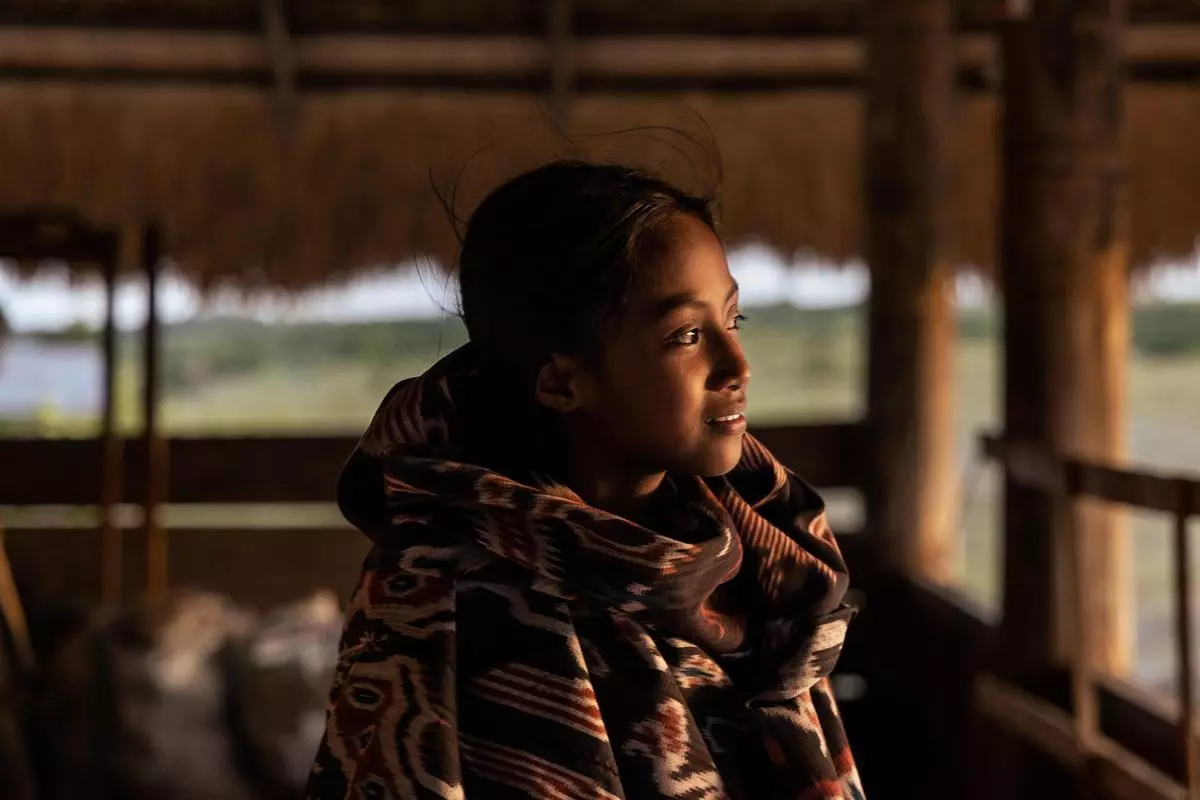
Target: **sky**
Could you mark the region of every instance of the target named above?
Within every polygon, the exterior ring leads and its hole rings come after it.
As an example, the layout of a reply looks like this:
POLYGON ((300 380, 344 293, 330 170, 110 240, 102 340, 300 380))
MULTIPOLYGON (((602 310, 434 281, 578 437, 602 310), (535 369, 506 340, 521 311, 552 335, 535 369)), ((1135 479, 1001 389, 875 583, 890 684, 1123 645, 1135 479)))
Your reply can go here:
MULTIPOLYGON (((166 274, 160 285, 160 313, 167 324, 212 315, 248 317, 267 322, 337 322, 432 317, 455 309, 455 287, 425 268, 418 272, 404 266, 378 270, 353 281, 303 293, 245 296, 232 291, 217 292, 204 298, 176 275, 166 274)), ((751 245, 730 252, 731 269, 742 288, 743 303, 748 307, 785 302, 800 307, 839 306, 861 302, 869 288, 866 272, 861 264, 840 265, 829 262, 805 263, 795 270, 769 248, 751 245)), ((16 332, 58 329, 76 322, 99 328, 103 318, 103 288, 99 281, 71 283, 63 270, 50 267, 33 279, 19 279, 11 269, 0 268, 0 308, 16 332)), ((1200 257, 1189 262, 1165 266, 1135 288, 1139 299, 1200 300, 1200 257)), ((145 293, 137 280, 119 286, 117 302, 118 324, 125 329, 137 327, 145 317, 145 293)), ((959 304, 973 307, 988 302, 991 293, 983 280, 966 274, 957 281, 956 293, 959 304)))

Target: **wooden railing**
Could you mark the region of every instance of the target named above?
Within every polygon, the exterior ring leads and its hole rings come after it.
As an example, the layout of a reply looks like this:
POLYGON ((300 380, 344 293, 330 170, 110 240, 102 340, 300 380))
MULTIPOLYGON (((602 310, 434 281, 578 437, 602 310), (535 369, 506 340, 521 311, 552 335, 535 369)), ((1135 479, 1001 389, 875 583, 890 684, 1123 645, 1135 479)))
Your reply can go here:
MULTIPOLYGON (((317 528, 302 514, 289 513, 269 527, 249 525, 222 529, 201 520, 198 527, 162 527, 169 541, 170 567, 166 572, 172 585, 200 585, 228 593, 252 605, 267 607, 323 585, 345 592, 351 588, 367 546, 365 539, 346 527, 335 528, 331 514, 323 513, 317 528)), ((167 467, 160 496, 172 508, 206 505, 334 504, 337 477, 357 441, 351 436, 170 438, 165 441, 167 467)), ((103 440, 0 439, 0 506, 89 506, 99 510, 101 521, 114 517, 102 501, 145 506, 148 450, 139 440, 123 440, 107 450, 103 440), (104 486, 120 489, 106 495, 104 486), (115 451, 121 458, 105 460, 115 451)), ((8 529, 7 546, 14 566, 33 595, 55 599, 74 598, 84 602, 131 596, 145 588, 152 569, 150 542, 144 527, 73 528, 62 526, 32 528, 17 526, 8 529), (118 576, 116 590, 108 586, 118 576)), ((858 425, 848 423, 769 427, 754 432, 788 464, 821 488, 857 487, 861 468, 858 425)))
MULTIPOLYGON (((983 453, 1003 465, 1010 480, 1064 502, 1085 498, 1171 514, 1174 522, 1174 601, 1180 713, 1177 741, 1182 750, 1184 789, 1179 782, 1102 734, 1099 680, 1078 657, 1071 663, 1071 713, 993 676, 983 675, 976 684, 975 699, 980 712, 1063 764, 1085 774, 1085 782, 1106 796, 1144 800, 1155 798, 1200 798, 1200 776, 1197 771, 1193 692, 1194 670, 1192 659, 1191 571, 1188 556, 1188 523, 1200 513, 1200 479, 1115 468, 1067 457, 1036 445, 983 436, 983 453)), ((1088 635, 1084 605, 1089 594, 1078 541, 1088 532, 1070 529, 1070 595, 1081 638, 1088 635)))
MULTIPOLYGON (((167 440, 170 467, 164 500, 170 503, 306 503, 334 501, 337 475, 357 442, 353 436, 308 436, 304 437, 173 437, 167 440)), ((99 505, 105 468, 103 441, 94 439, 0 439, 0 506, 29 505, 99 505)), ((826 488, 859 486, 862 468, 859 427, 855 422, 767 427, 754 430, 755 435, 783 461, 815 485, 826 488)), ((146 495, 145 449, 135 440, 125 440, 120 468, 121 503, 141 503, 146 495)))

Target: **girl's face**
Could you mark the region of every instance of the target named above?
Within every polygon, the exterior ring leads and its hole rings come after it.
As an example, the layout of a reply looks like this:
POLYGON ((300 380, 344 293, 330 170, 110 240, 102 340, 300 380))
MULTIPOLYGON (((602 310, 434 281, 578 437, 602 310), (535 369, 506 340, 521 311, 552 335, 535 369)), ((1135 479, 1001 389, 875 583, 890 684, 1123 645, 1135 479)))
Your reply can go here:
POLYGON ((666 471, 712 477, 729 472, 740 461, 750 370, 739 341, 738 286, 732 279, 721 242, 704 223, 690 215, 678 214, 668 226, 657 263, 638 279, 620 319, 606 328, 597 363, 575 365, 569 370, 574 407, 565 415, 573 462, 585 456, 592 469, 645 477, 666 471))

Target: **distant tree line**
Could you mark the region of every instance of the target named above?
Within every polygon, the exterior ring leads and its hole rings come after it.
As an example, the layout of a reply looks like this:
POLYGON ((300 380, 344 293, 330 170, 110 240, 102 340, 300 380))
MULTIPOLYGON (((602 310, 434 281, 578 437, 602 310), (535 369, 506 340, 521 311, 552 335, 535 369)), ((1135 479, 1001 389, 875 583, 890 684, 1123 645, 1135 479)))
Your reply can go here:
MULTIPOLYGON (((172 325, 164 335, 164 380, 167 391, 186 389, 219 378, 254 372, 276 365, 354 361, 385 367, 402 354, 431 360, 452 350, 468 340, 460 319, 450 316, 440 319, 334 324, 265 324, 241 319, 212 319, 172 325)), ((748 309, 747 314, 756 336, 789 337, 810 343, 863 342, 864 314, 859 306, 813 309, 801 309, 785 304, 748 309)), ((1134 310, 1132 347, 1143 357, 1174 357, 1200 352, 1200 303, 1143 305, 1134 310)), ((991 341, 1000 334, 1000 319, 994 309, 963 309, 958 315, 958 334, 965 341, 991 341)), ((42 340, 58 342, 94 341, 98 333, 78 323, 62 330, 38 335, 42 340)), ((129 358, 138 352, 137 332, 123 333, 121 351, 129 358)))
MULTIPOLYGON (((1132 348, 1138 354, 1149 358, 1180 356, 1200 352, 1200 303, 1157 303, 1135 307, 1132 321, 1132 348)), ((1000 317, 993 309, 966 309, 959 313, 958 328, 960 337, 966 340, 986 340, 1000 335, 1000 317)))

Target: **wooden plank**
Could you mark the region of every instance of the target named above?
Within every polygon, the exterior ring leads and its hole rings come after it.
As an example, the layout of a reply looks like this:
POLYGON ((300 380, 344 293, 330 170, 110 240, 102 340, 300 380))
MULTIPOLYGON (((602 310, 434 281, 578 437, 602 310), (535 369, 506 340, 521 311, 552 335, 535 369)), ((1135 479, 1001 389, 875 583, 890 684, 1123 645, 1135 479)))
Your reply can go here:
POLYGON ((1101 714, 1106 734, 1165 774, 1182 784, 1186 781, 1187 764, 1181 740, 1178 709, 1170 697, 1117 679, 1100 678, 1099 683, 1102 710, 1101 714))
POLYGON ((1194 682, 1192 632, 1192 600, 1191 559, 1187 516, 1180 514, 1175 518, 1173 543, 1175 643, 1180 714, 1179 719, 1179 738, 1184 758, 1184 776, 1191 800, 1196 800, 1200 794, 1200 778, 1197 774, 1196 749, 1196 739, 1194 735, 1194 682))
POLYGON ((121 553, 123 549, 122 532, 115 521, 115 507, 120 501, 123 473, 124 443, 117 429, 116 417, 118 356, 117 348, 116 293, 119 268, 117 253, 112 253, 104 264, 105 297, 105 324, 103 334, 104 383, 101 416, 102 464, 100 510, 100 519, 102 585, 101 596, 103 604, 115 607, 122 599, 123 575, 121 553))
MULTIPOLYGON (((1096 679, 1102 736, 1115 742, 1179 784, 1184 783, 1184 763, 1179 735, 1178 710, 1174 698, 1110 676, 1098 675, 1096 679)), ((1037 678, 1021 680, 1023 687, 1066 712, 1071 702, 1070 674, 1065 669, 1056 669, 1037 678)))
MULTIPOLYGON (((171 462, 166 498, 173 503, 308 503, 335 502, 336 481, 342 466, 356 445, 357 437, 328 436, 324 437, 278 437, 172 438, 167 441, 171 462)), ((101 446, 99 440, 0 439, 0 464, 19 464, 22 468, 6 472, 0 484, 0 505, 87 505, 99 503, 101 495, 101 446)), ((862 466, 859 430, 855 422, 766 427, 753 431, 782 461, 820 488, 857 487, 862 466)), ((127 442, 122 491, 123 502, 141 503, 145 495, 145 451, 127 442)))
POLYGON ((297 111, 297 63, 283 0, 260 0, 260 8, 263 19, 264 35, 267 46, 275 91, 278 120, 281 134, 286 137, 291 135, 297 111))
MULTIPOLYGON (((353 528, 278 528, 256 529, 218 528, 173 528, 168 532, 173 586, 197 588, 224 593, 238 601, 260 609, 295 600, 321 589, 335 590, 343 604, 348 600, 369 547, 369 540, 353 528)), ((97 536, 88 529, 37 528, 8 530, 7 543, 15 577, 33 614, 51 604, 94 605, 100 598, 97 536)), ((126 572, 137 574, 145 569, 145 540, 141 531, 129 530, 125 539, 124 556, 126 572)))
POLYGON ((549 0, 546 4, 547 20, 547 35, 550 78, 550 115, 557 126, 564 127, 568 124, 570 99, 573 90, 575 65, 574 0, 549 0))
POLYGON ((1127 471, 1099 465, 1077 462, 1078 468, 1079 492, 1084 495, 1134 507, 1170 512, 1179 509, 1179 486, 1176 480, 1149 473, 1127 471))
MULTIPOLYGON (((332 528, 312 527, 248 528, 227 527, 169 528, 169 540, 172 586, 217 591, 261 610, 325 589, 334 590, 344 604, 348 600, 370 546, 368 538, 349 526, 332 528)), ((14 575, 28 606, 36 613, 49 604, 94 605, 100 598, 99 543, 94 531, 84 528, 16 528, 5 533, 14 575)), ((127 530, 123 554, 126 572, 141 573, 145 564, 145 540, 141 531, 127 530)), ((853 540, 853 534, 840 540, 853 540)))
POLYGON ((1189 516, 1200 515, 1200 475, 1173 474, 1115 468, 1094 463, 1088 460, 1063 457, 1045 447, 1029 443, 1004 440, 991 436, 980 437, 982 454, 1003 463, 1011 478, 1030 488, 1056 495, 1065 495, 1073 492, 1082 496, 1143 509, 1175 514, 1181 511, 1189 516))
POLYGON ((1186 800, 1186 794, 1181 785, 1111 740, 1101 739, 1094 754, 1086 756, 1078 746, 1071 716, 1053 704, 990 675, 982 675, 976 680, 974 696, 976 710, 988 721, 1036 747, 1065 766, 1080 772, 1087 770, 1091 772, 1103 796, 1118 800, 1186 800))
MULTIPOLYGON (((343 463, 357 443, 356 437, 232 437, 228 438, 171 438, 168 443, 172 461, 167 498, 175 503, 334 502, 336 479, 343 463)), ((85 505, 99 502, 101 463, 98 440, 13 439, 0 441, 0 464, 21 464, 23 469, 7 472, 0 484, 0 505, 85 505)), ((145 453, 135 440, 125 440, 126 458, 121 500, 128 503, 141 503, 145 493, 145 453)))
MULTIPOLYGON (((0 68, 13 72, 47 70, 61 73, 106 72, 230 75, 265 75, 271 71, 270 59, 259 37, 227 33, 185 33, 158 31, 95 32, 91 30, 0 28, 0 68)), ((858 73, 863 63, 862 45, 855 39, 792 41, 769 38, 671 37, 615 37, 600 39, 578 39, 574 44, 574 68, 581 75, 615 77, 790 76, 858 73)), ((494 36, 443 37, 359 34, 292 38, 296 71, 324 75, 436 75, 448 77, 523 75, 547 71, 553 62, 552 46, 542 37, 511 38, 494 36)), ((964 55, 987 52, 977 44, 965 45, 964 55)))
MULTIPOLYGON (((508 85, 513 80, 549 74, 553 61, 553 46, 542 36, 450 36, 358 33, 293 36, 284 62, 277 46, 266 47, 261 36, 235 32, 0 26, 0 66, 9 81, 18 78, 83 79, 90 75, 116 81, 153 82, 155 76, 169 82, 239 83, 270 88, 281 65, 299 86, 399 85, 425 82, 508 85)), ((767 33, 754 37, 708 36, 626 36, 578 37, 574 43, 573 69, 583 84, 633 82, 727 83, 731 81, 802 85, 816 78, 855 85, 866 64, 864 45, 858 37, 784 38, 767 33)), ((1155 26, 1131 29, 1123 44, 1130 72, 1148 79, 1188 79, 1188 65, 1200 69, 1200 26, 1155 26)), ((989 34, 960 34, 955 41, 955 62, 961 73, 998 76, 997 46, 989 34)))
POLYGON ((1053 495, 1065 495, 1069 489, 1066 461, 1046 448, 1028 443, 1001 439, 993 436, 981 436, 982 455, 1002 463, 1010 479, 1017 481, 1027 488, 1035 489, 1053 495))
MULTIPOLYGON (((731 5, 727 0, 659 0, 653 4, 631 0, 579 0, 580 11, 588 30, 625 32, 702 33, 715 30, 743 33, 783 31, 816 35, 851 34, 863 0, 744 0, 731 5)), ((486 2, 397 2, 386 0, 293 0, 289 5, 298 32, 376 29, 428 34, 501 33, 509 35, 536 34, 543 0, 490 0, 486 2)), ((0 6, 0 20, 23 22, 27 20, 46 25, 88 24, 99 27, 160 25, 182 29, 254 29, 253 8, 235 0, 182 1, 178 0, 87 0, 65 3, 47 3, 42 0, 8 0, 0 6)))
POLYGON ((996 724, 1021 738, 1064 765, 1077 770, 1083 760, 1074 740, 1074 729, 1069 715, 1047 702, 989 675, 982 675, 976 680, 974 697, 977 711, 996 724))
MULTIPOLYGON (((702 33, 717 30, 734 35, 762 34, 827 36, 858 34, 867 0, 737 0, 659 0, 651 4, 634 0, 578 0, 582 27, 589 31, 616 32, 702 33)), ((309 32, 368 29, 372 28, 415 33, 479 33, 536 34, 538 0, 493 0, 489 2, 388 2, 384 0, 298 0, 290 3, 297 29, 309 32)), ((47 25, 85 25, 103 28, 162 26, 184 29, 254 29, 256 22, 253 5, 235 0, 120 0, 75 0, 71 2, 47 2, 43 0, 8 0, 0 6, 0 22, 47 25)), ((1191 0, 1129 0, 1130 12, 1135 21, 1177 23, 1200 20, 1200 11, 1191 0)), ((998 24, 1003 2, 960 2, 957 17, 963 29, 988 29, 998 24)))
POLYGON ((152 223, 144 228, 141 258, 146 283, 147 311, 143 335, 143 361, 142 412, 144 423, 142 442, 145 461, 148 466, 143 476, 143 528, 146 545, 146 589, 151 597, 161 599, 166 593, 168 581, 168 551, 167 534, 160 522, 161 505, 168 500, 169 460, 168 445, 160 430, 161 394, 160 376, 162 356, 157 286, 161 268, 162 248, 158 228, 152 223))

